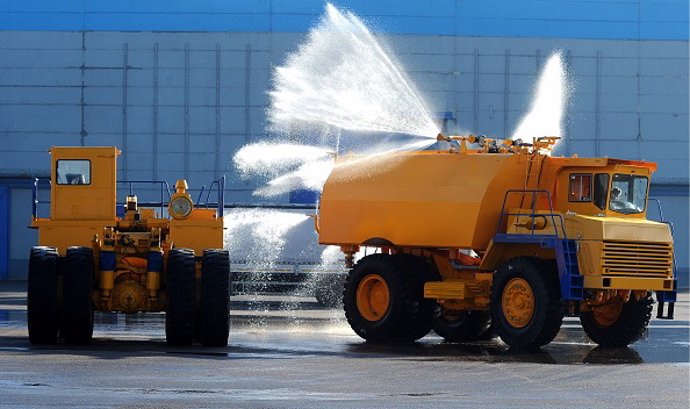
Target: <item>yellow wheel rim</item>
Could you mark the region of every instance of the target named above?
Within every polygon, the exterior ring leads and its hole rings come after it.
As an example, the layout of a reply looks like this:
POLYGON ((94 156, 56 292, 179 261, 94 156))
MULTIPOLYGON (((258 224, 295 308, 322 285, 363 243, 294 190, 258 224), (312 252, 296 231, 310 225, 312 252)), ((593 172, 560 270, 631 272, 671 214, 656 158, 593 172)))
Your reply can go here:
POLYGON ((619 302, 617 303, 613 303, 600 306, 592 309, 593 317, 597 324, 604 327, 608 327, 616 323, 620 316, 623 308, 623 303, 619 302))
POLYGON ((358 287, 356 297, 358 310, 362 316, 369 321, 378 321, 382 319, 388 311, 390 302, 390 292, 386 282, 379 274, 369 274, 363 278, 358 287))
POLYGON ((522 278, 512 278, 503 289, 502 300, 502 309, 505 318, 510 325, 515 328, 523 328, 529 324, 533 316, 535 308, 535 303, 533 290, 527 281, 522 278))

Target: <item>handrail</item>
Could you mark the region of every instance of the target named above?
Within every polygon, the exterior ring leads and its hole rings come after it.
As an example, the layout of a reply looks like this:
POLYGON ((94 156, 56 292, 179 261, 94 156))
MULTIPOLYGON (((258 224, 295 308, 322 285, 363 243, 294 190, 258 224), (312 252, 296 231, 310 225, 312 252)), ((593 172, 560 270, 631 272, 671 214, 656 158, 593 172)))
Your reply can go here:
MULTIPOLYGON (((674 223, 669 220, 665 220, 660 199, 651 197, 649 197, 648 200, 656 202, 660 217, 659 222, 668 225, 670 233, 672 238, 674 238, 674 223)), ((674 276, 677 277, 677 273, 676 254, 674 250, 673 255, 673 268, 674 276)))
POLYGON ((660 199, 654 197, 650 197, 649 196, 648 201, 653 201, 657 204, 657 208, 660 216, 660 221, 664 221, 663 212, 661 203, 660 199))
POLYGON ((577 260, 571 247, 571 242, 567 237, 563 215, 554 211, 550 192, 545 190, 508 190, 505 195, 497 228, 496 237, 501 239, 521 241, 540 242, 542 246, 546 245, 554 248, 558 270, 561 293, 565 299, 582 300, 582 279, 577 268, 577 260), (500 235, 500 231, 506 216, 529 216, 532 223, 529 236, 521 234, 514 237, 507 234, 508 228, 502 238, 500 235), (531 213, 519 212, 505 212, 509 194, 521 193, 524 201, 525 194, 531 194, 532 200, 531 213), (554 234, 535 235, 534 223, 536 217, 550 217, 554 228, 554 234), (548 213, 537 213, 536 203, 538 194, 545 194, 548 200, 548 213), (559 224, 562 235, 562 240, 559 234, 559 224))
POLYGON ((217 217, 223 217, 223 210, 225 207, 224 201, 225 195, 225 185, 226 177, 223 175, 222 177, 216 180, 212 181, 207 190, 205 184, 200 190, 197 202, 197 206, 200 207, 208 208, 213 205, 217 208, 217 217), (217 190, 217 202, 210 202, 210 194, 215 190, 217 190), (206 200, 202 202, 204 192, 206 192, 206 200))
MULTIPOLYGON (((201 200, 205 189, 206 187, 207 186, 203 185, 201 187, 197 201, 194 203, 197 203, 199 205, 201 204, 201 200)), ((209 189, 210 191, 210 188, 209 189)))
POLYGON ((214 186, 218 185, 218 186, 220 185, 220 181, 218 180, 214 180, 210 185, 206 195, 206 203, 208 204, 210 200, 210 195, 213 190, 214 186))
MULTIPOLYGON (((525 216, 530 217, 533 225, 536 217, 550 217, 553 224, 556 235, 558 237, 558 229, 559 225, 564 239, 567 239, 566 231, 564 225, 564 221, 562 215, 558 213, 554 213, 552 199, 549 191, 545 190, 525 190, 511 189, 506 191, 504 197, 502 205, 501 212, 496 230, 496 234, 500 234, 500 231, 506 216, 525 216), (507 213, 505 210, 509 195, 518 193, 519 194, 531 194, 532 200, 531 213, 507 213), (536 210, 537 194, 545 194, 547 198, 549 206, 549 213, 536 214, 536 210), (557 218, 559 220, 559 224, 556 223, 557 218)), ((534 235, 534 229, 531 229, 531 235, 534 235)))
POLYGON ((38 197, 38 190, 40 187, 39 185, 42 183, 47 183, 50 188, 52 188, 52 184, 50 179, 46 179, 34 178, 32 190, 32 215, 34 219, 38 217, 38 209, 39 205, 44 204, 51 205, 51 200, 45 201, 41 201, 38 197))
POLYGON ((160 189, 160 202, 146 202, 147 207, 159 207, 161 214, 164 214, 165 205, 169 202, 170 198, 172 195, 169 185, 166 181, 154 180, 124 180, 122 181, 117 181, 117 185, 118 184, 128 185, 129 195, 133 195, 133 185, 138 184, 148 184, 159 185, 160 189), (165 200, 165 193, 167 193, 168 200, 165 200))
POLYGON ((226 179, 225 175, 223 175, 220 180, 221 180, 220 184, 219 193, 218 213, 218 217, 223 217, 224 210, 225 204, 225 187, 226 179))
POLYGON ((261 209, 274 209, 297 210, 317 210, 317 206, 314 204, 275 203, 244 203, 232 202, 224 205, 224 209, 252 209, 256 208, 261 209))
POLYGON ((649 197, 648 201, 653 201, 657 204, 657 208, 659 213, 659 222, 662 223, 666 224, 669 226, 672 237, 674 234, 674 226, 672 222, 668 220, 665 220, 662 207, 661 200, 657 198, 651 197, 649 197))
MULTIPOLYGON (((124 180, 115 182, 119 185, 124 185, 130 196, 134 193, 133 186, 145 184, 153 185, 157 185, 159 188, 160 197, 158 202, 139 202, 139 205, 145 207, 159 207, 162 216, 164 213, 165 207, 171 198, 172 194, 169 184, 165 181, 157 180, 124 180)), ((224 175, 219 179, 213 181, 207 192, 207 200, 205 204, 198 204, 207 208, 212 205, 216 207, 218 217, 222 217, 225 206, 225 183, 226 179, 224 175), (208 200, 215 186, 218 191, 218 195, 217 202, 213 203, 208 200)), ((32 193, 32 216, 37 219, 38 215, 39 205, 51 204, 51 200, 45 201, 41 201, 38 196, 38 191, 42 183, 47 183, 49 187, 52 186, 50 179, 44 179, 34 178, 32 193)), ((206 187, 202 187, 199 197, 199 203, 206 187)))

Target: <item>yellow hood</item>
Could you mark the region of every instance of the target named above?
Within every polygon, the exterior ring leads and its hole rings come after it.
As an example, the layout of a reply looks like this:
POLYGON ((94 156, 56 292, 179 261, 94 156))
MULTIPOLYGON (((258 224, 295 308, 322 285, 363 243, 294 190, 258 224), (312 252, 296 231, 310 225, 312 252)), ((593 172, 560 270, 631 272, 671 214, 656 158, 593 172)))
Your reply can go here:
POLYGON ((653 243, 672 243, 672 239, 668 225, 643 219, 610 217, 587 216, 583 215, 565 215, 566 227, 570 239, 617 241, 646 242, 653 243))

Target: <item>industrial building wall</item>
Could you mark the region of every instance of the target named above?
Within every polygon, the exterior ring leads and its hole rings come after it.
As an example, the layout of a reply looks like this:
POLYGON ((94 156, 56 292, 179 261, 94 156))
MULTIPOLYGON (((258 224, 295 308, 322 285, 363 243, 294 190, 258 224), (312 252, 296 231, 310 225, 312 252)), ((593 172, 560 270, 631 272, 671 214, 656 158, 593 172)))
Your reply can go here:
MULTIPOLYGON (((0 196, 0 209, 6 208, 9 241, 4 262, 0 251, 0 277, 24 278, 28 248, 36 236, 26 228, 30 215, 29 177, 48 175, 48 148, 53 145, 117 145, 123 150, 118 177, 132 179, 160 178, 171 182, 180 177, 187 177, 195 188, 223 174, 229 177, 228 200, 249 202, 256 183, 241 180, 231 166, 231 156, 241 145, 264 138, 265 113, 272 66, 283 62, 287 52, 294 50, 323 10, 321 2, 256 1, 242 2, 158 2, 116 4, 100 1, 66 1, 55 4, 44 1, 15 2, 0 1, 0 103, 0 184, 8 193, 0 196)), ((528 108, 537 74, 549 53, 560 49, 566 58, 573 90, 560 154, 653 160, 660 164, 651 193, 663 200, 665 217, 675 222, 679 267, 688 270, 688 71, 687 2, 664 2, 665 8, 653 1, 601 2, 535 0, 522 2, 437 1, 423 6, 411 1, 396 1, 397 7, 385 7, 367 2, 347 2, 348 8, 367 17, 374 29, 382 32, 434 112, 452 112, 450 128, 496 136, 509 135, 528 108)))

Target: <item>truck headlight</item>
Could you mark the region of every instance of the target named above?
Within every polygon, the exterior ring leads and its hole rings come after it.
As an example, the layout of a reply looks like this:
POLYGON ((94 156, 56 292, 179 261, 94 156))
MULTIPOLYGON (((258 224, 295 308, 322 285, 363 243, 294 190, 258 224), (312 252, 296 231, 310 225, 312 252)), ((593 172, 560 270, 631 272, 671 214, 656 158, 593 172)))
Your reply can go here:
POLYGON ((189 216, 193 209, 193 204, 190 198, 186 196, 177 196, 172 199, 169 205, 169 212, 172 217, 176 219, 183 219, 189 216))

